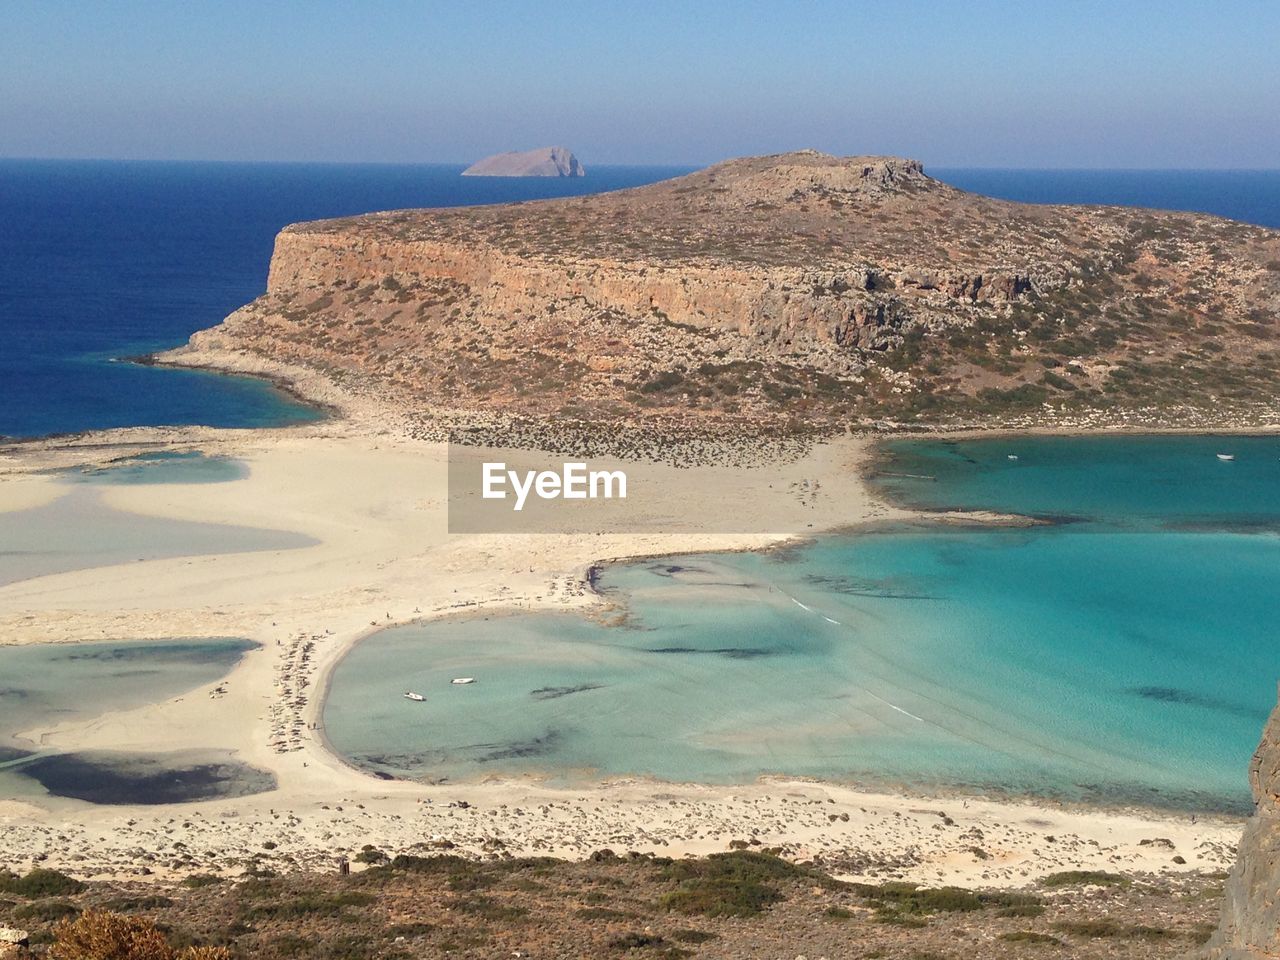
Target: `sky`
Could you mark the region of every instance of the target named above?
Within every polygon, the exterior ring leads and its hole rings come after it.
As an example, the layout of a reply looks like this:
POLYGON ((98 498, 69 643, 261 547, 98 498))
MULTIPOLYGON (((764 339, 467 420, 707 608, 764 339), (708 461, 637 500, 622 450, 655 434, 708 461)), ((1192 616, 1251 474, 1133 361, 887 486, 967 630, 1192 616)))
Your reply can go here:
POLYGON ((704 164, 729 157, 810 147, 834 153, 909 155, 935 167, 1280 168, 1280 4, 1272 0, 1020 0, 794 0, 575 2, 352 0, 0 0, 0 156, 152 159, 467 162, 494 152, 562 143, 588 164, 704 164))

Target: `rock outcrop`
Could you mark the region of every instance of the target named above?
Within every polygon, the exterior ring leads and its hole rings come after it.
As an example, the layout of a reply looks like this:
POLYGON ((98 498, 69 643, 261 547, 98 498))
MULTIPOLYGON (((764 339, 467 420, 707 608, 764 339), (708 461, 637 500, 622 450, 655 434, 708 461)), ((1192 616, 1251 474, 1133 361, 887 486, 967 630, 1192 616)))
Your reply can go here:
POLYGON ((522 152, 510 152, 493 155, 476 162, 463 171, 462 176, 523 177, 582 177, 587 173, 574 154, 564 147, 554 146, 522 152))
POLYGON ((392 212, 289 226, 277 238, 267 293, 212 330, 197 334, 176 360, 195 363, 236 353, 304 368, 407 410, 453 409, 587 420, 809 425, 831 430, 879 419, 941 423, 1131 423, 1203 427, 1280 416, 1280 233, 1207 215, 1121 208, 1019 204, 966 193, 930 177, 917 161, 888 157, 839 157, 803 152, 730 161, 678 179, 630 190, 534 203, 392 212))
POLYGON ((1272 960, 1280 955, 1280 709, 1279 705, 1271 714, 1251 763, 1249 775, 1256 810, 1247 825, 1239 847, 1238 860, 1227 881, 1220 925, 1201 956, 1207 960, 1272 960))
POLYGON ((0 960, 19 960, 28 956, 27 948, 29 943, 29 936, 27 931, 0 925, 0 960))

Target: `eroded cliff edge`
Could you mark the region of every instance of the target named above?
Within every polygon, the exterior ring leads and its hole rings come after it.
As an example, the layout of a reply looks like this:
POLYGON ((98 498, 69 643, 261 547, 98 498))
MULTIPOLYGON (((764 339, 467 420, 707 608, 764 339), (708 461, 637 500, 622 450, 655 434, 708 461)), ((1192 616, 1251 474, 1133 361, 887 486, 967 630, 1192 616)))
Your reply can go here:
POLYGON ((881 418, 912 422, 1234 425, 1280 419, 1280 233, 1207 215, 1120 208, 1016 204, 966 193, 929 177, 915 160, 800 153, 730 161, 679 179, 616 193, 500 206, 399 211, 289 226, 277 238, 267 294, 191 340, 177 361, 217 365, 288 364, 411 412, 447 408, 586 420, 842 427, 881 418))
POLYGON ((1201 955, 1204 960, 1272 960, 1280 955, 1280 705, 1269 718, 1250 766, 1250 782, 1255 804, 1255 812, 1248 822, 1240 844, 1237 862, 1227 881, 1220 925, 1201 955))

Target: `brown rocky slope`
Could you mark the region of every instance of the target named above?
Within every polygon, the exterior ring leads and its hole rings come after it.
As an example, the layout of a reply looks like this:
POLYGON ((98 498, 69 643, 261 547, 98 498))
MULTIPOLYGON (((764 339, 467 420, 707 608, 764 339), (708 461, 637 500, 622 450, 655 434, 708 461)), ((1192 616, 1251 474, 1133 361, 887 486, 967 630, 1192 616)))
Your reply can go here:
POLYGON ((1280 709, 1279 705, 1271 714, 1250 766, 1250 781, 1256 806, 1240 844, 1238 860, 1226 885, 1221 923, 1203 956, 1209 960, 1258 960, 1280 957, 1280 709))
POLYGON ((1280 412, 1280 232, 1205 215, 1110 207, 1026 205, 968 194, 929 177, 914 160, 798 153, 729 161, 685 177, 635 189, 578 198, 481 207, 399 211, 288 226, 277 238, 267 293, 169 358, 189 364, 231 355, 301 366, 352 389, 421 413, 441 407, 592 421, 642 420, 677 424, 842 427, 882 418, 913 422, 1118 422, 1199 426, 1262 421, 1280 412))

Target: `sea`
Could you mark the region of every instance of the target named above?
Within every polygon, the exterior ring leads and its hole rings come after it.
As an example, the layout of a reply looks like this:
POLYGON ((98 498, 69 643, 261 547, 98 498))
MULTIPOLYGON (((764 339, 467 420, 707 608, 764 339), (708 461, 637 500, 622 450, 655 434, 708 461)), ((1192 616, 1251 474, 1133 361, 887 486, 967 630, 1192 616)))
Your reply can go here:
POLYGON ((466 205, 549 198, 636 186, 688 172, 688 167, 593 167, 585 178, 463 178, 460 165, 368 165, 0 160, 0 373, 0 435, 21 438, 122 426, 200 424, 225 427, 264 427, 311 420, 320 414, 260 380, 194 371, 157 369, 130 360, 184 343, 193 332, 219 323, 226 315, 264 292, 274 236, 292 222, 411 207, 466 205))
MULTIPOLYGON (((27 437, 131 425, 198 424, 245 427, 281 425, 319 416, 262 381, 193 371, 160 370, 129 361, 176 345, 263 293, 274 235, 290 222, 409 207, 464 205, 548 198, 636 186, 689 172, 687 167, 592 166, 587 178, 463 178, 461 165, 373 165, 0 160, 0 384, 0 436, 27 437)), ((1032 202, 1111 203, 1206 211, 1280 228, 1280 171, 1057 171, 937 169, 929 172, 961 188, 1032 202)))

